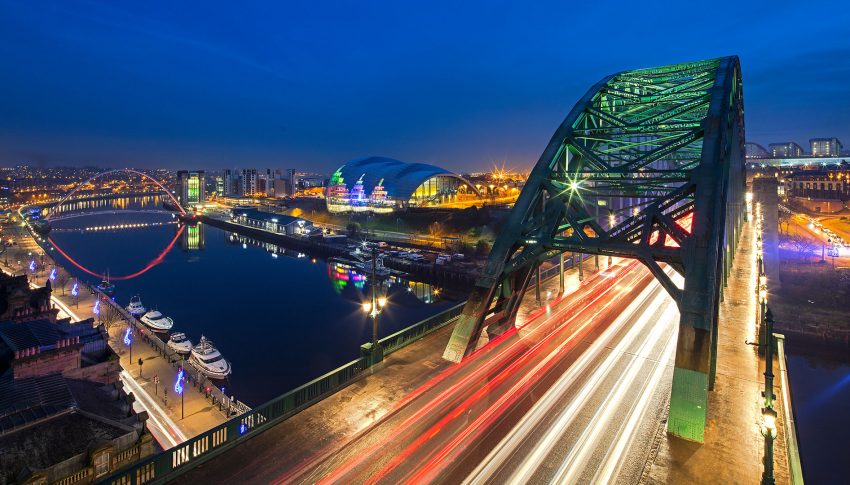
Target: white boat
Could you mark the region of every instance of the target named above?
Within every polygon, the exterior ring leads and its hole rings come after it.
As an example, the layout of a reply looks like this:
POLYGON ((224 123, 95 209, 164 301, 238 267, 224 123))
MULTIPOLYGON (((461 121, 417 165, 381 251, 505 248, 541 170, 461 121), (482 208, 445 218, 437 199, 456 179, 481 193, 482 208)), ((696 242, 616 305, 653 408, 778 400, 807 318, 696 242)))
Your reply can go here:
MULTIPOLYGON (((391 270, 383 265, 383 259, 379 257, 376 260, 375 272, 374 270, 375 275, 383 277, 388 276, 391 272, 391 270)), ((365 275, 370 276, 373 274, 372 267, 372 263, 371 259, 357 264, 356 265, 357 268, 364 272, 365 275)))
POLYGON ((204 374, 208 377, 216 379, 225 379, 231 372, 231 366, 229 362, 224 359, 219 351, 215 348, 214 344, 202 335, 200 341, 191 351, 190 362, 194 363, 200 370, 204 374))
POLYGON ((132 316, 139 317, 147 312, 141 301, 138 295, 131 298, 129 305, 127 306, 127 310, 132 316))
POLYGON ((183 354, 191 352, 192 348, 192 342, 188 338, 183 332, 176 332, 171 334, 169 339, 167 343, 168 347, 177 352, 183 354))
POLYGON ((140 319, 142 322, 155 331, 163 332, 169 330, 173 327, 173 321, 170 317, 166 317, 156 310, 151 310, 143 315, 140 319))

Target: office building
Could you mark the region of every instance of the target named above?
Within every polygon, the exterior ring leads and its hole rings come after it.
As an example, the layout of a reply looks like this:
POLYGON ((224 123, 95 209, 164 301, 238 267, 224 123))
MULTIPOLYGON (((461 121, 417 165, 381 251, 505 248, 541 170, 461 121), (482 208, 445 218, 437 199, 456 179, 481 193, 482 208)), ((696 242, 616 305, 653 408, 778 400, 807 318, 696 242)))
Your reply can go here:
POLYGON ((830 138, 816 138, 810 139, 811 155, 817 157, 836 157, 841 155, 842 145, 836 137, 830 138))
POLYGON ((782 143, 775 143, 769 144, 770 154, 772 158, 788 158, 799 157, 803 155, 803 150, 801 146, 794 142, 784 142, 782 143))
POLYGON ((185 207, 205 202, 206 198, 206 192, 204 171, 190 171, 182 170, 177 172, 177 198, 181 205, 185 207))

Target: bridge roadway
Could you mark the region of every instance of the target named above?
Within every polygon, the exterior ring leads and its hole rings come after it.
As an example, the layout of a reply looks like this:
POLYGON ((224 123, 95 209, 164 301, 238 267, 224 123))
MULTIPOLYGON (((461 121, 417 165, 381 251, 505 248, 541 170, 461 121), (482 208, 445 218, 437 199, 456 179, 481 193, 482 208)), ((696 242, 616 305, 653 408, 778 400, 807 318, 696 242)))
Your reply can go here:
MULTIPOLYGON (((757 483, 761 479, 763 438, 760 431, 764 364, 752 342, 758 338, 755 323, 755 235, 751 224, 745 224, 720 311, 719 355, 716 388, 710 395, 705 444, 690 443, 665 433, 678 314, 673 303, 643 268, 620 261, 578 284, 575 272, 568 276, 566 297, 549 301, 548 307, 538 308, 530 291, 519 311, 519 327, 457 366, 449 365, 439 357, 448 338, 448 328, 390 355, 385 366, 310 408, 179 477, 191 483, 615 483, 757 483)), ((780 417, 775 445, 776 483, 789 483, 784 417, 780 417)), ((775 380, 776 409, 784 409, 786 395, 775 380)), ((541 293, 557 292, 557 277, 541 293)), ((594 260, 587 260, 584 268, 592 269, 594 260)))
POLYGON ((532 291, 526 299, 521 326, 459 366, 449 366, 438 357, 449 335, 444 331, 389 358, 386 368, 180 478, 191 482, 240 483, 312 483, 322 481, 345 483, 424 481, 458 482, 468 477, 478 482, 503 482, 518 479, 549 480, 615 477, 635 483, 643 472, 669 390, 678 313, 672 301, 645 269, 632 262, 616 261, 613 267, 591 274, 580 287, 573 272, 567 284, 576 291, 537 310, 532 291))

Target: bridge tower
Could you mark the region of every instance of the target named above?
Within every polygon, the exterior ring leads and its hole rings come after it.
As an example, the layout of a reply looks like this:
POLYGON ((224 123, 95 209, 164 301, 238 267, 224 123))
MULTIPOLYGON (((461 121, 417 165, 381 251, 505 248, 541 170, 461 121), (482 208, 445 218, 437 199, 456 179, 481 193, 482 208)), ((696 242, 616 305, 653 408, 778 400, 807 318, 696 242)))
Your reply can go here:
POLYGON ((495 337, 513 326, 521 299, 541 262, 565 252, 573 252, 634 258, 645 264, 678 305, 680 318, 668 428, 670 433, 692 441, 703 442, 709 391, 713 386, 716 361, 719 304, 745 210, 744 129, 742 83, 739 59, 735 56, 624 72, 604 77, 582 97, 556 131, 531 174, 456 325, 443 357, 456 363, 475 350, 482 330, 495 337), (679 288, 661 266, 666 264, 684 277, 684 288, 679 288))

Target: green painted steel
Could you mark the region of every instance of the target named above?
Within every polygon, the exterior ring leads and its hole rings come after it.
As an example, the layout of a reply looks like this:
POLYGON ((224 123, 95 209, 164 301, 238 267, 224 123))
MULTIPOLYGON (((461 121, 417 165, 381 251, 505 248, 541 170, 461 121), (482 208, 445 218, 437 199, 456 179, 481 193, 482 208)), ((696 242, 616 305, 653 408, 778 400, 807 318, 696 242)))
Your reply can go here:
MULTIPOLYGON (((497 336, 513 325, 519 304, 541 261, 566 251, 636 258, 646 265, 677 303, 681 316, 674 374, 693 371, 706 375, 708 388, 713 387, 717 312, 728 254, 742 222, 745 195, 743 100, 739 60, 735 56, 624 72, 603 78, 575 105, 548 144, 528 180, 455 327, 443 357, 456 363, 474 351, 482 331, 497 336), (669 265, 684 277, 685 285, 680 289, 662 269, 661 264, 669 265)), ((681 375, 671 398, 670 431, 689 440, 702 441, 702 432, 691 431, 691 417, 685 396, 698 395, 703 414, 707 406, 707 396, 696 380, 681 375)))

